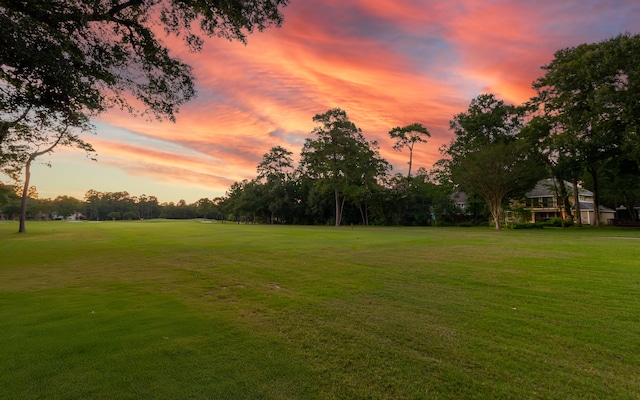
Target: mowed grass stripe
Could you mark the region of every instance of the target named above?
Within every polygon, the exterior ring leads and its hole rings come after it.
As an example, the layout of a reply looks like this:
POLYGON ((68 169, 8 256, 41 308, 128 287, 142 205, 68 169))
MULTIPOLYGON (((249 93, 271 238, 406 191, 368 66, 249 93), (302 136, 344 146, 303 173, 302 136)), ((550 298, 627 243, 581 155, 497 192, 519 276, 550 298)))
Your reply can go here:
POLYGON ((30 224, 28 235, 16 235, 12 224, 0 223, 0 330, 5 338, 0 345, 1 398, 390 398, 635 398, 640 391, 640 232, 625 230, 556 230, 495 232, 489 229, 305 227, 224 224, 189 221, 138 221, 132 222, 77 223, 53 222, 30 224))

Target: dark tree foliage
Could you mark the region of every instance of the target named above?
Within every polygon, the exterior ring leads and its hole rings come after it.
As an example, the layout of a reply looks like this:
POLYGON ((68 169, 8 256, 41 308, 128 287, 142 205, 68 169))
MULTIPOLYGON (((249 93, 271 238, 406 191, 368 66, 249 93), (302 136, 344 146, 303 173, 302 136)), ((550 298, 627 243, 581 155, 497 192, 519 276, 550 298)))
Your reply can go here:
POLYGON ((258 176, 257 178, 263 185, 263 194, 266 200, 266 204, 270 214, 270 223, 285 223, 293 220, 293 200, 296 192, 295 171, 292 156, 293 153, 280 146, 274 146, 269 152, 264 154, 263 159, 257 167, 258 176))
POLYGON ((170 35, 181 36, 192 51, 199 51, 204 43, 200 35, 221 37, 244 42, 248 33, 274 25, 281 25, 283 18, 280 9, 287 4, 288 0, 73 0, 1 0, 0 5, 0 77, 3 89, 3 115, 0 127, 0 141, 4 138, 7 130, 19 123, 28 110, 40 108, 69 115, 81 110, 91 113, 98 113, 113 105, 132 110, 138 105, 159 118, 173 119, 178 107, 195 94, 191 68, 170 54, 168 47, 158 36, 161 30, 170 35), (139 104, 132 104, 128 97, 131 93, 139 104))
POLYGON ((546 119, 551 127, 549 131, 554 151, 552 155, 567 166, 575 185, 583 170, 588 172, 594 194, 595 223, 599 225, 600 178, 603 167, 613 165, 608 161, 622 156, 629 161, 640 162, 640 153, 638 144, 640 124, 640 35, 625 34, 597 43, 582 45, 557 51, 551 63, 543 67, 545 75, 533 83, 537 94, 533 101, 540 109, 541 117, 546 119))
POLYGON ((20 211, 20 198, 16 192, 16 187, 9 185, 4 184, 0 181, 0 220, 5 219, 13 219, 20 211))
POLYGON ((526 108, 510 105, 490 94, 485 94, 479 96, 471 102, 467 112, 456 115, 450 125, 456 136, 441 152, 448 157, 440 163, 448 171, 451 181, 464 191, 475 193, 484 199, 493 217, 496 229, 501 229, 501 221, 504 202, 510 198, 520 196, 533 187, 536 181, 542 177, 537 158, 533 155, 531 143, 520 135, 524 122, 526 108))
MULTIPOLYGON (((322 192, 331 192, 334 198, 335 210, 335 226, 340 226, 343 215, 344 205, 347 199, 358 202, 361 207, 366 201, 366 191, 376 180, 379 176, 384 175, 389 168, 388 163, 379 156, 378 146, 376 142, 368 142, 364 137, 360 128, 350 121, 345 111, 335 108, 313 117, 313 121, 319 124, 312 132, 316 139, 306 139, 301 155, 301 163, 304 172, 317 182, 317 188, 322 192)), ((366 221, 364 210, 362 219, 366 221)))
POLYGON ((401 151, 406 147, 409 151, 408 173, 406 177, 411 178, 411 173, 413 161, 413 151, 416 144, 420 142, 426 143, 427 139, 426 138, 431 136, 429 131, 422 124, 415 123, 402 127, 394 127, 389 133, 390 137, 396 140, 393 148, 397 151, 401 151))

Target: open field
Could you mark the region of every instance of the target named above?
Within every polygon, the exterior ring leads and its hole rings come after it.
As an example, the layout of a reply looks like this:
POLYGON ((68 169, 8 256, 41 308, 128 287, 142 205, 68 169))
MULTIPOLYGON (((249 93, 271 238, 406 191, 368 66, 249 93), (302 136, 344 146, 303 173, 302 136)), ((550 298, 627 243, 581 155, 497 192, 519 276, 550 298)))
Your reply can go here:
POLYGON ((262 226, 177 221, 95 222, 29 222, 27 235, 16 235, 17 223, 0 222, 0 399, 80 398, 85 399, 463 399, 634 399, 640 397, 640 230, 584 229, 497 232, 478 228, 350 228, 262 226))

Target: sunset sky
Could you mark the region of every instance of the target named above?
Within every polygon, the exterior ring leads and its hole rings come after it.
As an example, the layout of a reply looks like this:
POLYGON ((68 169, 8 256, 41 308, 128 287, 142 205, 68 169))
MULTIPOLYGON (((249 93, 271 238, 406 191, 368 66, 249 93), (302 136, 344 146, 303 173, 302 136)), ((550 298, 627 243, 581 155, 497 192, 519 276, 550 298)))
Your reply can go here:
POLYGON ((382 155, 394 166, 394 172, 406 173, 408 154, 394 151, 387 132, 394 127, 420 122, 433 133, 428 143, 419 143, 414 150, 414 169, 431 167, 440 157, 437 148, 450 140, 449 122, 453 115, 466 110, 471 99, 488 91, 509 102, 521 104, 532 96, 531 83, 542 74, 540 67, 551 61, 554 51, 583 43, 598 42, 625 32, 640 33, 640 2, 636 0, 512 0, 420 1, 398 0, 293 0, 284 10, 284 26, 248 36, 248 45, 215 38, 207 40, 203 53, 191 54, 182 46, 175 46, 175 54, 195 68, 198 97, 181 109, 176 123, 151 121, 112 111, 95 121, 97 136, 85 137, 98 151, 98 162, 91 161, 80 151, 60 150, 44 160, 53 165, 33 167, 32 183, 42 198, 70 195, 82 199, 89 188, 101 191, 126 191, 133 195, 155 195, 162 202, 185 200, 190 203, 204 197, 222 196, 233 182, 256 177, 256 166, 272 146, 280 145, 292 151, 296 158, 314 126, 312 117, 337 106, 343 109, 369 140, 379 140, 382 155))

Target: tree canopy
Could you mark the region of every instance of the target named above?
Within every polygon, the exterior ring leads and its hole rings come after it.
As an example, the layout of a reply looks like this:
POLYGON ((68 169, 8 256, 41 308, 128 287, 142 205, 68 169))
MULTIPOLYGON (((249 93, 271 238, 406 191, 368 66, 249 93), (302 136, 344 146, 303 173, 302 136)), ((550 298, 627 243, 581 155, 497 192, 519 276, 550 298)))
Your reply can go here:
POLYGON ((427 142, 426 138, 431 136, 429 131, 422 124, 414 123, 403 127, 394 127, 389 133, 390 137, 396 140, 394 147, 395 150, 400 151, 405 148, 409 148, 409 160, 408 165, 409 165, 407 177, 411 178, 411 173, 413 161, 413 152, 415 144, 419 142, 427 142))
POLYGON ((249 0, 245 1, 223 0, 117 0, 7 0, 0 3, 0 35, 3 39, 0 49, 0 79, 3 91, 2 103, 3 111, 0 132, 6 135, 6 130, 19 123, 27 110, 41 108, 66 114, 84 110, 90 113, 99 113, 112 106, 117 106, 132 110, 138 106, 157 117, 173 119, 177 108, 195 94, 191 67, 171 55, 167 46, 158 35, 163 31, 169 35, 181 36, 191 51, 199 51, 203 44, 202 35, 245 41, 247 33, 283 23, 281 9, 289 0, 249 0), (136 99, 137 104, 131 103, 130 94, 136 99))
POLYGON ((548 122, 554 156, 567 165, 575 184, 581 171, 586 170, 591 178, 594 195, 595 222, 599 223, 599 186, 600 171, 607 161, 622 155, 640 162, 638 146, 640 119, 640 35, 623 34, 605 41, 562 49, 556 52, 551 63, 543 67, 545 74, 534 82, 533 86, 537 93, 532 102, 539 107, 541 116, 548 122))
POLYGON ((541 177, 535 159, 531 155, 531 144, 520 136, 520 131, 524 125, 525 107, 518 107, 508 104, 491 94, 483 94, 472 100, 467 112, 457 114, 451 122, 451 128, 457 136, 441 150, 448 158, 444 163, 450 174, 450 178, 461 190, 475 193, 485 200, 493 217, 496 229, 501 229, 501 221, 504 201, 513 196, 522 195, 534 186, 536 181, 541 177))
POLYGON ((334 193, 335 209, 335 225, 340 227, 344 202, 347 197, 357 198, 361 188, 388 168, 388 163, 380 158, 377 149, 377 143, 367 141, 362 134, 362 130, 349 120, 345 111, 338 108, 334 108, 313 117, 313 121, 319 124, 312 132, 316 138, 306 140, 301 155, 301 163, 306 173, 317 181, 319 186, 334 193))

